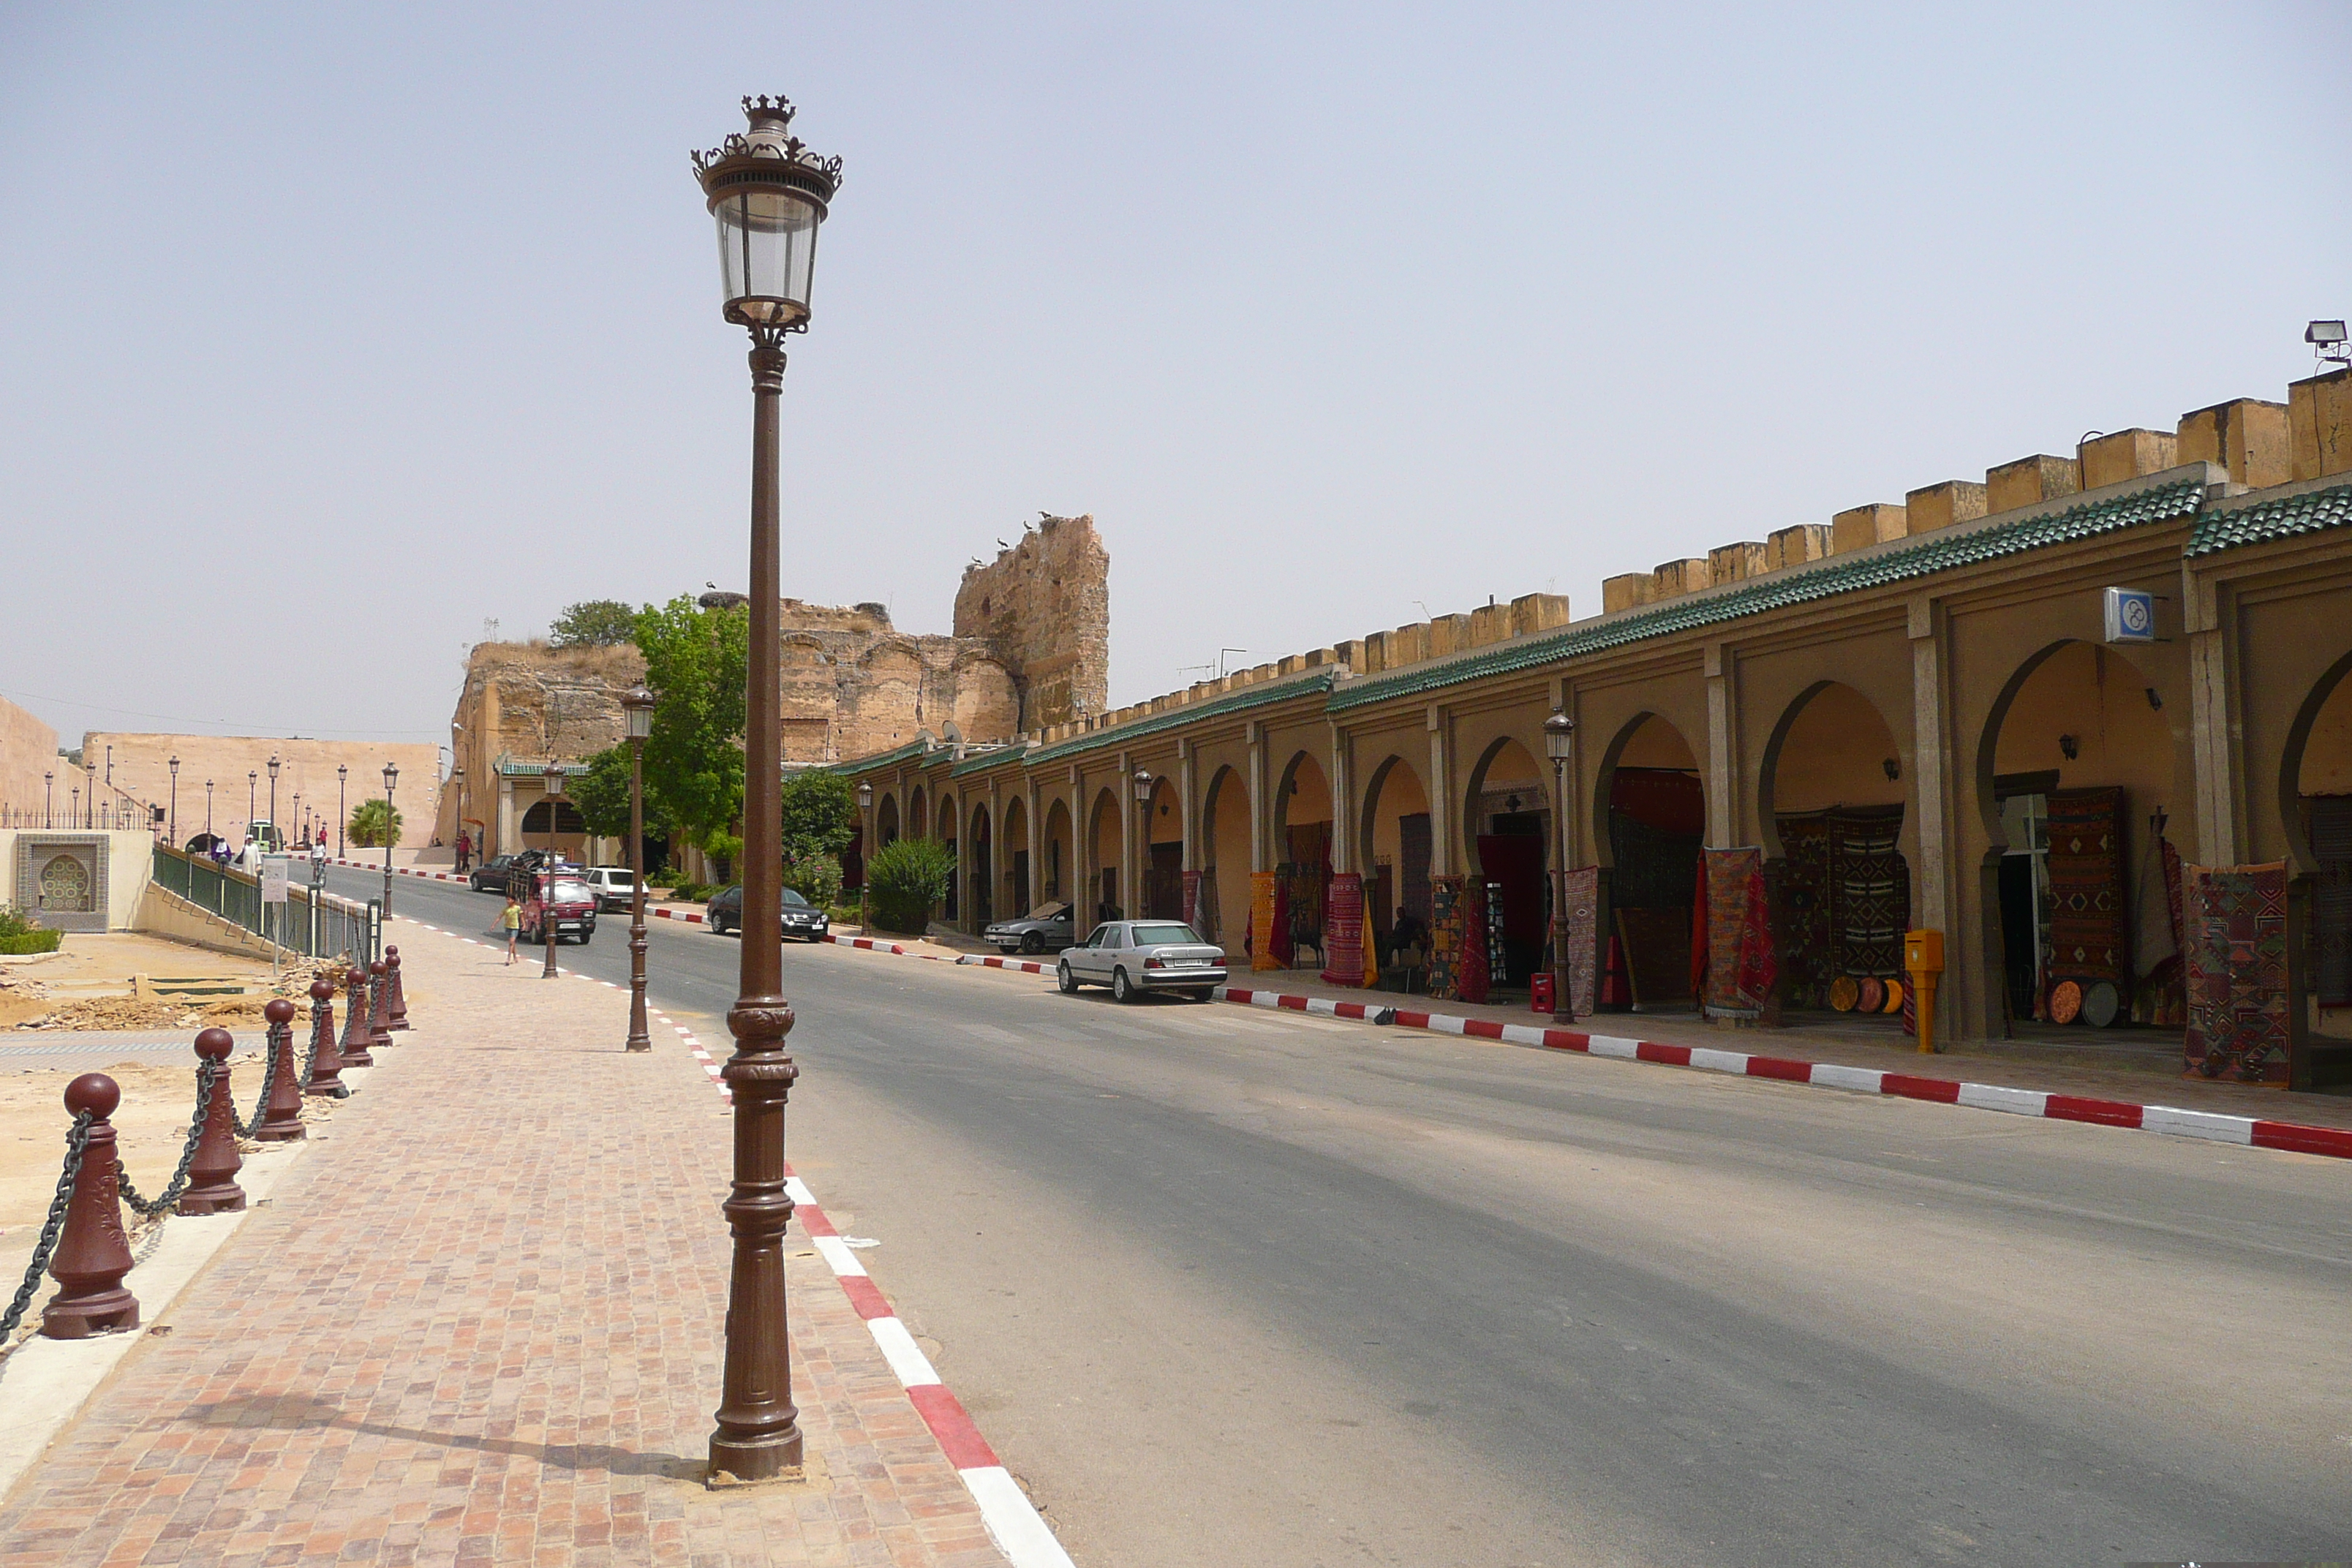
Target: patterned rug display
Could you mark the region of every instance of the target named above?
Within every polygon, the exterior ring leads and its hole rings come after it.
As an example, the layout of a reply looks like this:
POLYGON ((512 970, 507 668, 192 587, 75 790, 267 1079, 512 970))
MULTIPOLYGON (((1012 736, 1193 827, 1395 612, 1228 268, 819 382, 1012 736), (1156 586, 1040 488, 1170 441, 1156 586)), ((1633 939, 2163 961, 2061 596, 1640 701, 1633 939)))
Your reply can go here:
POLYGON ((1568 1005, 1572 1017, 1580 1019, 1592 1016, 1601 956, 1598 950, 1599 868, 1588 866, 1567 873, 1567 905, 1569 994, 1568 1005))
POLYGON ((1455 975, 1455 999, 1475 1005, 1486 1002, 1492 984, 1488 933, 1487 885, 1478 878, 1459 879, 1456 906, 1461 923, 1462 934, 1455 975))
POLYGON ((1326 942, 1325 965, 1319 976, 1327 984, 1349 987, 1362 986, 1365 973, 1363 880, 1358 872, 1335 873, 1328 883, 1324 928, 1326 942))
POLYGON ((2104 980, 2127 998, 2131 992, 2127 902, 2125 885, 2124 793, 2120 787, 2053 791, 2048 796, 2046 874, 2048 880, 2044 991, 2071 979, 2085 990, 2104 980))
POLYGON ((1439 999, 1456 999, 1464 935, 1464 914, 1460 905, 1464 879, 1452 876, 1430 877, 1431 915, 1431 944, 1428 967, 1429 994, 1439 999))
POLYGON ((1899 805, 1886 808, 1846 808, 1830 814, 1827 823, 1831 905, 1829 921, 1832 946, 1832 961, 1836 972, 1861 976, 1892 977, 1901 973, 1904 938, 1909 921, 1910 895, 1907 866, 1899 849, 1903 809, 1899 805))
POLYGON ((1701 997, 1708 1018, 1747 1022, 1773 1021, 1767 1011, 1776 1012, 1778 972, 1772 940, 1761 848, 1755 847, 1703 850, 1706 879, 1706 965, 1701 997))
POLYGON ((1276 949, 1276 936, 1285 910, 1280 879, 1274 872, 1253 872, 1251 876, 1252 889, 1251 927, 1247 937, 1253 971, 1274 971, 1286 966, 1276 949))
POLYGON ((2284 861, 2253 866, 2186 868, 2185 947, 2188 1015, 2184 1064, 2189 1074, 2250 1083, 2284 1084, 2288 1080, 2292 1038, 2287 978, 2286 870, 2284 861))
POLYGON ((1776 925, 1785 1001, 1791 1005, 1818 1009, 1828 1005, 1828 987, 1837 974, 1831 941, 1831 878, 1829 816, 1824 813, 1780 815, 1777 821, 1784 858, 1778 887, 1779 918, 1776 925))

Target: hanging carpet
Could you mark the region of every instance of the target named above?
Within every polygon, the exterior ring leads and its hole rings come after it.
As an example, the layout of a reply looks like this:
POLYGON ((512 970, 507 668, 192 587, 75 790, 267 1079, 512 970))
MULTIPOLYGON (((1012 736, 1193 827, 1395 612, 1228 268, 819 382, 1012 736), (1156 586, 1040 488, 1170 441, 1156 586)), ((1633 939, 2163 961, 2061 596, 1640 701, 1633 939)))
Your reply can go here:
POLYGON ((1765 1020, 1768 1007, 1775 1002, 1778 972, 1771 934, 1761 848, 1754 847, 1703 850, 1706 879, 1706 965, 1702 998, 1707 1017, 1748 1022, 1765 1020))
POLYGON ((1831 900, 1830 827, 1828 813, 1779 816, 1777 822, 1784 858, 1778 887, 1779 905, 1776 927, 1785 1001, 1794 1006, 1815 1008, 1828 1005, 1828 987, 1838 973, 1831 942, 1831 900))
POLYGON ((2188 1019, 2185 1038, 2186 1071, 2198 1076, 2250 1083, 2285 1084, 2289 1077, 2291 1040, 2287 973, 2286 871, 2284 862, 2222 868, 2187 867, 2184 940, 2188 1019))
POLYGON ((2130 993, 2127 903, 2125 895, 2123 814, 2125 792, 2119 787, 2054 791, 2047 796, 2047 945, 2044 968, 2044 989, 2072 980, 2084 988, 2104 980, 2126 996, 2130 993))
POLYGON ((1566 879, 1569 993, 1567 1005, 1572 1018, 1585 1018, 1593 1015, 1599 960, 1598 940, 1599 868, 1588 866, 1569 872, 1566 879))
POLYGON ((1902 972, 1904 938, 1909 921, 1909 882, 1907 868, 1899 848, 1903 808, 1846 808, 1830 813, 1827 823, 1831 905, 1829 923, 1833 942, 1832 961, 1837 972, 1858 976, 1894 977, 1902 972))
POLYGON ((1431 941, 1428 965, 1428 992, 1433 998, 1456 999, 1464 936, 1464 913, 1460 906, 1463 879, 1451 876, 1432 876, 1429 879, 1431 904, 1431 941))
POLYGON ((1349 987, 1362 986, 1365 973, 1363 880, 1358 872, 1334 874, 1328 884, 1324 923, 1325 965, 1318 977, 1327 984, 1349 987))

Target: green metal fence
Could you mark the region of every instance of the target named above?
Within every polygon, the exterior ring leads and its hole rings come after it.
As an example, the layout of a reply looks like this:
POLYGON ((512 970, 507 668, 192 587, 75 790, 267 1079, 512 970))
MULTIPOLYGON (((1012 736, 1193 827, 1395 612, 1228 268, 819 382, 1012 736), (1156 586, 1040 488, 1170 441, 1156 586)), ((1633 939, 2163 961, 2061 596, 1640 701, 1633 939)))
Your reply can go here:
POLYGON ((153 877, 158 884, 194 904, 298 955, 371 962, 381 954, 382 914, 377 900, 358 901, 297 884, 289 885, 288 901, 280 906, 264 903, 258 879, 248 872, 157 843, 153 850, 153 877))

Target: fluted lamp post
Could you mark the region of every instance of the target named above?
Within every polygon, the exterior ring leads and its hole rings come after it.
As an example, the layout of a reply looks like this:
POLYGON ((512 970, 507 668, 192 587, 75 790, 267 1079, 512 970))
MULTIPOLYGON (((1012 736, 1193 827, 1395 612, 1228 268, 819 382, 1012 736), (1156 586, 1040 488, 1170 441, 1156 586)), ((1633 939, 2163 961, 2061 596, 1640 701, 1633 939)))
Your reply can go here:
MULTIPOLYGON (((269 820, 275 836, 282 842, 284 835, 278 824, 276 807, 276 796, 281 764, 279 756, 274 752, 266 765, 270 784, 269 796, 269 820)), ((266 849, 277 846, 265 846, 266 849)))
POLYGON ((167 764, 171 779, 168 834, 172 847, 175 850, 182 848, 176 834, 176 779, 180 765, 180 760, 174 752, 168 758, 167 764))
POLYGON ((1570 991, 1570 936, 1568 901, 1568 805, 1566 772, 1572 754, 1575 723, 1561 710, 1555 710, 1544 721, 1545 747, 1555 773, 1554 814, 1552 940, 1553 1022, 1564 1025, 1572 1021, 1572 1005, 1570 991))
POLYGON ((348 817, 345 791, 349 768, 344 764, 339 764, 337 769, 338 787, 338 826, 336 856, 339 860, 345 857, 344 830, 348 817))
POLYGON ((1134 842, 1129 846, 1130 885, 1124 889, 1122 913, 1129 918, 1150 918, 1150 911, 1144 906, 1145 862, 1149 857, 1150 829, 1149 813, 1154 790, 1152 774, 1148 770, 1139 768, 1131 776, 1138 808, 1134 815, 1135 826, 1134 842))
POLYGON ((248 770, 248 814, 246 823, 247 829, 246 841, 253 841, 255 822, 257 816, 258 784, 258 773, 254 770, 248 770))
POLYGON ((869 900, 870 879, 866 869, 875 850, 871 809, 875 794, 870 781, 861 780, 856 788, 856 797, 861 815, 860 865, 860 928, 863 934, 870 935, 869 900))
POLYGON ((389 763, 383 769, 385 811, 383 826, 383 892, 382 903, 382 913, 388 918, 391 914, 393 878, 393 847, 396 836, 394 830, 394 793, 399 770, 396 765, 389 763))
POLYGON ((549 849, 541 873, 545 879, 545 892, 540 898, 540 935, 544 952, 542 979, 556 979, 559 975, 556 956, 558 935, 552 909, 558 868, 562 862, 556 835, 557 803, 562 795, 566 771, 559 761, 551 761, 543 772, 542 792, 549 822, 549 849))
POLYGON ((629 858, 633 886, 629 950, 631 965, 631 1012, 625 1050, 632 1052, 651 1051, 646 1005, 646 894, 643 848, 643 749, 649 733, 656 703, 655 694, 640 684, 621 697, 632 765, 630 797, 629 858))
POLYGON ((782 1240, 793 1207, 784 1189, 784 1107, 798 1068, 782 1047, 794 1018, 782 990, 781 892, 779 415, 787 334, 806 329, 815 241, 841 177, 840 159, 821 159, 790 132, 794 110, 785 99, 744 99, 749 129, 692 159, 719 240, 725 321, 748 329, 754 403, 749 591, 750 600, 740 994, 727 1019, 736 1047, 721 1075, 732 1092, 735 1135, 731 1192, 724 1205, 733 1239, 721 1399, 709 1444, 709 1480, 715 1485, 780 1479, 801 1472, 803 1442, 792 1399, 782 1240))

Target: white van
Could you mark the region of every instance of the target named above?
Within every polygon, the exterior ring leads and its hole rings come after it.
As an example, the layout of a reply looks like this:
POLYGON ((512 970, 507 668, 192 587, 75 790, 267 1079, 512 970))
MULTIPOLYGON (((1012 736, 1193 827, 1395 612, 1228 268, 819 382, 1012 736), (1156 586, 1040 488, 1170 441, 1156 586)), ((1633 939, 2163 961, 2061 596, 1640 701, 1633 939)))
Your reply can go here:
POLYGON ((633 873, 628 868, 593 868, 581 874, 580 879, 593 891, 599 909, 606 910, 627 910, 632 907, 635 892, 635 884, 633 873))

